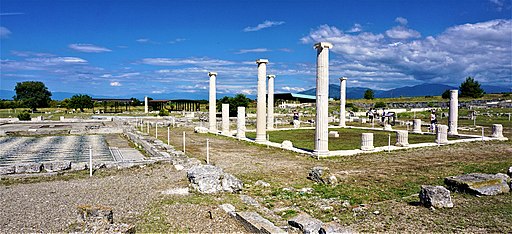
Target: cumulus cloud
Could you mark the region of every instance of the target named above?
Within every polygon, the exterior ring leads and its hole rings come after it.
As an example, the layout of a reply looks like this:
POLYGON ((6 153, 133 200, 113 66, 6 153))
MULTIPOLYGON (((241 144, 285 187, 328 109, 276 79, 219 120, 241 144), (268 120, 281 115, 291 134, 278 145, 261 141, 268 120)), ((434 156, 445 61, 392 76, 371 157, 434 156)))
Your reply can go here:
POLYGON ((236 54, 255 53, 267 52, 272 51, 266 48, 256 48, 254 49, 242 49, 235 53, 236 54))
POLYGON ((11 31, 5 27, 1 26, 0 27, 0 38, 8 38, 11 33, 11 31))
POLYGON ((244 32, 249 32, 258 31, 267 28, 284 24, 286 22, 282 21, 272 21, 266 20, 262 23, 261 23, 254 27, 251 27, 249 26, 243 29, 244 32))
POLYGON ((294 87, 284 86, 280 88, 282 89, 281 90, 288 92, 298 92, 305 91, 305 88, 301 87, 294 87))
POLYGON ((459 84, 466 76, 474 76, 481 82, 492 82, 496 85, 501 84, 508 84, 508 80, 512 75, 512 66, 510 62, 512 58, 512 20, 498 19, 479 23, 458 25, 448 28, 438 36, 430 36, 421 39, 405 40, 419 37, 419 35, 409 31, 388 30, 383 33, 372 33, 364 32, 357 34, 345 34, 335 26, 322 25, 310 32, 307 36, 300 39, 302 43, 313 43, 321 41, 327 41, 334 44, 332 51, 340 56, 332 60, 332 69, 338 69, 342 73, 350 72, 354 79, 380 82, 378 78, 384 78, 380 84, 390 84, 396 80, 408 80, 422 82, 442 82, 446 84, 459 84))
POLYGON ((90 44, 70 44, 68 47, 72 49, 80 52, 93 53, 110 52, 111 50, 107 48, 90 44))
POLYGON ((405 18, 401 17, 397 17, 395 20, 395 22, 396 22, 402 25, 406 25, 408 24, 408 20, 405 18))
POLYGON ((117 87, 122 86, 122 84, 121 83, 116 81, 112 81, 111 83, 110 81, 110 86, 117 87))
POLYGON ((414 30, 408 28, 404 26, 397 26, 390 29, 385 32, 385 34, 389 37, 395 39, 402 39, 417 38, 421 37, 421 34, 418 32, 414 30))
POLYGON ((360 32, 362 31, 362 27, 361 25, 356 23, 357 24, 354 24, 352 28, 347 31, 347 32, 352 33, 360 32))
POLYGON ((174 44, 185 41, 187 39, 183 38, 177 38, 168 42, 170 44, 174 44))
POLYGON ((136 42, 143 43, 151 42, 150 41, 150 39, 146 38, 140 38, 136 40, 136 42))

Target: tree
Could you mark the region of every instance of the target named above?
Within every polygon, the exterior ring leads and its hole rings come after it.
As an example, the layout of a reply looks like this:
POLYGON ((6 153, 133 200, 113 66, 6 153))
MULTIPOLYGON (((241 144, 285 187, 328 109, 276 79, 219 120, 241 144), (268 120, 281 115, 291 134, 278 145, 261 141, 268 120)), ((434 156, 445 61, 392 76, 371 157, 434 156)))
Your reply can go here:
POLYGON ((450 99, 450 94, 451 96, 450 91, 449 89, 448 89, 444 91, 441 96, 442 96, 443 99, 450 99))
POLYGON ((461 83, 460 87, 459 88, 461 97, 467 97, 478 98, 483 97, 484 93, 485 93, 483 89, 480 86, 479 82, 474 80, 472 77, 467 77, 465 81, 461 83))
POLYGON ((236 116, 237 114, 237 108, 240 106, 246 107, 246 109, 251 101, 252 100, 248 98, 243 94, 238 94, 234 97, 228 97, 226 96, 220 99, 217 103, 217 110, 221 112, 221 104, 229 104, 229 115, 232 116, 236 116))
POLYGON ((24 82, 18 82, 15 87, 16 94, 13 98, 17 101, 21 101, 24 105, 30 108, 35 112, 36 108, 48 107, 51 99, 52 94, 44 84, 44 83, 37 81, 26 81, 24 82))
POLYGON ((93 102, 91 97, 87 95, 82 94, 78 94, 71 97, 68 103, 68 107, 71 108, 79 108, 81 112, 84 112, 84 108, 93 108, 94 106, 94 102, 93 102))
POLYGON ((138 99, 133 97, 131 98, 130 98, 132 102, 131 101, 131 106, 141 106, 142 104, 142 102, 138 99))
POLYGON ((385 108, 387 106, 386 103, 382 102, 376 102, 374 106, 374 108, 385 108))
POLYGON ((374 91, 370 89, 367 89, 364 94, 364 99, 374 99, 374 91))

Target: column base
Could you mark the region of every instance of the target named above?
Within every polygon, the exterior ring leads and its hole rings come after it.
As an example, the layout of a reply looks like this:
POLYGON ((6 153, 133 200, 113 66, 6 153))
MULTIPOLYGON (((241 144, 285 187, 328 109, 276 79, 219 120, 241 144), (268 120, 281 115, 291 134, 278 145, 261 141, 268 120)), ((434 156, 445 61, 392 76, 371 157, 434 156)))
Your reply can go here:
POLYGON ((327 150, 314 150, 314 155, 317 156, 327 156, 329 155, 329 151, 327 150))
POLYGON ((446 134, 451 135, 458 135, 458 132, 456 131, 451 131, 453 132, 449 132, 446 134))
POLYGON ((265 143, 267 142, 266 135, 261 136, 260 134, 260 136, 256 136, 255 142, 260 143, 265 143))
POLYGON ((373 146, 363 146, 362 145, 361 150, 366 151, 371 151, 375 149, 373 146))

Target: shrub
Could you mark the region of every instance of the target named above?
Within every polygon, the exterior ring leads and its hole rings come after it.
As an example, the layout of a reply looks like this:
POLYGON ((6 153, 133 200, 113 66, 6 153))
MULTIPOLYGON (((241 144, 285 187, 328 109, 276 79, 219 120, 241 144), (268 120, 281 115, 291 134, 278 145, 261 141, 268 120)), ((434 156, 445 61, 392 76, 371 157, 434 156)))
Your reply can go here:
POLYGON ((29 121, 31 120, 31 116, 29 112, 25 111, 22 112, 17 115, 17 118, 21 121, 29 121))
POLYGON ((159 111, 158 115, 161 116, 168 116, 170 115, 169 111, 165 108, 163 108, 159 111))

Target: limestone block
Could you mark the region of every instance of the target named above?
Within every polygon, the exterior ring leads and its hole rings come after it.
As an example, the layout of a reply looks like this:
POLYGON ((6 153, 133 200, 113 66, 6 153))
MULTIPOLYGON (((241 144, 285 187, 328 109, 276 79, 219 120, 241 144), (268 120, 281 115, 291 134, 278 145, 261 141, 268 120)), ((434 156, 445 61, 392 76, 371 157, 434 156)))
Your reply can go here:
POLYGON ((436 132, 436 143, 441 144, 447 144, 448 142, 447 136, 448 132, 448 126, 444 125, 437 125, 436 132))
POLYGON ((307 178, 316 182, 326 184, 332 185, 336 185, 337 184, 337 180, 336 176, 332 175, 330 172, 329 168, 325 167, 313 167, 309 173, 307 178))
POLYGON ((88 169, 88 163, 84 162, 80 162, 76 163, 72 163, 71 166, 71 170, 84 170, 88 169))
POLYGON ((330 137, 339 138, 339 134, 338 131, 330 131, 329 134, 330 137))
POLYGON ((208 133, 209 129, 205 127, 195 127, 194 130, 195 133, 208 133))
POLYGON ((14 174, 15 172, 15 166, 13 165, 9 165, 11 166, 4 166, 0 167, 0 175, 14 174))
POLYGON ((41 172, 42 167, 42 163, 21 163, 15 165, 15 172, 18 173, 37 173, 41 172))
POLYGON ((384 128, 383 129, 387 131, 392 131, 393 130, 391 125, 386 123, 385 125, 384 123, 384 128))
POLYGON ((258 180, 257 182, 256 180, 255 186, 268 187, 270 186, 270 184, 264 181, 260 180, 258 180))
POLYGON ((326 223, 322 224, 322 226, 319 231, 319 234, 344 234, 355 233, 354 231, 348 228, 343 226, 340 224, 336 222, 328 222, 330 223, 326 223))
POLYGON ((281 143, 281 148, 288 149, 292 149, 293 147, 293 143, 290 141, 286 140, 281 143))
POLYGON ((287 232, 276 226, 273 223, 259 215, 258 213, 254 212, 238 212, 237 214, 236 212, 236 217, 249 232, 254 233, 287 233, 287 232))
POLYGON ((405 147, 409 145, 408 140, 408 133, 409 132, 401 130, 403 131, 396 131, 396 144, 394 145, 401 147, 405 147))
POLYGON ((442 186, 436 186, 422 185, 421 190, 419 194, 420 201, 423 205, 427 207, 442 208, 452 208, 453 206, 449 190, 442 186))
POLYGON ((233 176, 227 173, 224 173, 221 168, 216 167, 211 165, 195 165, 190 168, 187 173, 188 179, 191 184, 192 188, 196 189, 198 192, 207 194, 221 192, 239 192, 243 188, 243 184, 240 180, 233 176))
POLYGON ((503 174, 495 174, 472 173, 463 175, 447 177, 444 181, 450 190, 455 191, 465 192, 478 195, 485 195, 490 196, 499 194, 504 193, 508 193, 510 189, 508 182, 511 181, 509 177, 503 174))
POLYGON ((413 133, 422 133, 421 124, 421 119, 414 119, 413 122, 413 133))
POLYGON ((300 121, 298 120, 293 120, 293 124, 294 128, 300 128, 300 121))
POLYGON ((71 161, 53 161, 51 162, 43 162, 43 168, 48 172, 54 172, 59 171, 70 170, 71 168, 71 161))
POLYGON ((77 208, 78 221, 81 222, 94 222, 94 223, 98 222, 110 224, 113 224, 113 213, 112 208, 102 206, 80 205, 77 208))
POLYGON ((228 203, 224 204, 218 206, 228 214, 232 216, 236 216, 236 210, 234 206, 231 204, 228 203))
POLYGON ((505 137, 503 135, 503 126, 500 124, 493 124, 492 129, 492 137, 497 138, 501 138, 505 137))
POLYGON ((300 229, 301 232, 310 234, 311 233, 319 233, 319 232, 322 227, 323 223, 319 220, 314 218, 307 214, 303 213, 295 217, 290 220, 288 220, 288 224, 293 227, 300 229))

